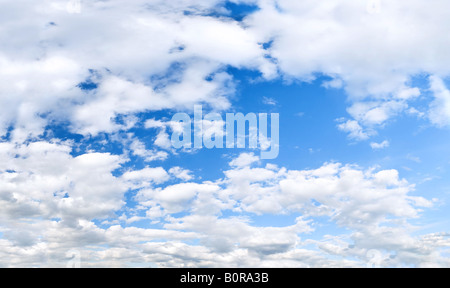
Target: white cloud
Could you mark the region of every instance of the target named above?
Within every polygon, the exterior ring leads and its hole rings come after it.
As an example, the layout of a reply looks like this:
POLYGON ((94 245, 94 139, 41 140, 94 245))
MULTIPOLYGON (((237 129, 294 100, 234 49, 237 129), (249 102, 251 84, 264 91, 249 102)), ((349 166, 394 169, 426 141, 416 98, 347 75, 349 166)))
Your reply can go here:
POLYGON ((245 257, 246 261, 241 262, 242 266, 263 267, 276 263, 289 267, 314 266, 365 266, 370 260, 370 250, 381 251, 385 249, 396 251, 396 259, 387 254, 386 261, 379 264, 389 266, 424 265, 423 261, 435 266, 445 263, 445 259, 431 251, 423 248, 422 240, 409 236, 413 228, 405 221, 418 217, 421 207, 431 207, 431 202, 423 198, 407 195, 414 190, 414 186, 399 178, 398 172, 394 170, 376 171, 372 169, 364 171, 354 167, 337 164, 327 164, 318 169, 298 171, 272 167, 268 170, 261 168, 238 167, 225 172, 226 178, 220 181, 223 190, 208 183, 175 185, 160 191, 155 191, 144 198, 153 199, 152 207, 159 204, 172 213, 181 211, 181 206, 173 211, 172 203, 191 201, 183 210, 192 212, 188 215, 180 218, 169 217, 164 227, 169 230, 192 231, 198 235, 202 245, 195 248, 173 242, 162 244, 165 248, 159 249, 154 244, 146 244, 145 252, 154 255, 160 253, 165 266, 219 267, 230 264, 241 257, 245 257), (247 218, 227 218, 219 217, 219 211, 233 208, 234 211, 243 211, 253 213, 301 213, 304 217, 297 219, 297 224, 280 228, 268 227, 253 227, 247 218), (314 231, 313 218, 318 217, 328 217, 339 226, 349 229, 348 241, 339 242, 337 238, 320 241, 312 240, 300 241, 300 235, 307 239, 307 233, 314 231), (318 245, 318 253, 300 247, 311 244, 318 245), (343 258, 337 265, 325 255, 339 256, 343 258), (309 255, 308 260, 299 260, 291 255, 309 255), (348 258, 361 259, 354 262, 344 259, 348 258), (156 195, 160 194, 169 198, 163 199, 156 195), (423 255, 419 257, 414 249, 423 255), (208 257, 207 252, 214 256, 208 257))
POLYGON ((331 88, 338 89, 342 88, 343 84, 343 81, 340 79, 334 79, 323 83, 322 86, 328 89, 331 88))
POLYGON ((382 125, 389 119, 400 112, 405 110, 408 107, 406 103, 402 101, 397 101, 393 101, 377 102, 358 102, 352 105, 348 110, 349 114, 351 115, 358 121, 366 126, 372 127, 375 125, 382 125))
MULTIPOLYGON (((358 105, 362 102, 368 105, 363 110, 352 107, 349 112, 361 126, 381 125, 391 118, 409 109, 409 102, 420 95, 419 88, 409 86, 411 78, 423 72, 442 77, 449 75, 449 58, 444 48, 449 44, 441 27, 447 27, 448 19, 444 13, 447 2, 440 0, 431 6, 418 0, 406 2, 382 2, 380 13, 369 13, 366 3, 329 0, 319 4, 309 0, 294 4, 288 0, 266 1, 236 1, 256 4, 261 8, 240 23, 227 18, 202 16, 212 11, 223 11, 223 1, 176 1, 169 3, 136 0, 127 2, 115 1, 83 3, 82 14, 68 15, 65 0, 55 0, 29 4, 22 0, 4 4, 0 17, 2 26, 0 64, 5 85, 1 87, 0 103, 9 108, 1 112, 0 125, 3 136, 9 124, 15 124, 17 141, 41 134, 48 120, 70 120, 74 132, 90 135, 130 128, 112 121, 117 115, 176 108, 192 109, 194 103, 205 102, 218 109, 228 109, 230 104, 227 98, 234 93, 233 78, 222 69, 227 65, 258 70, 269 80, 279 73, 287 79, 292 78, 308 81, 321 74, 331 77, 323 86, 331 88, 344 88, 350 96, 350 100, 358 105), (91 92, 81 91, 76 86, 91 76, 89 71, 95 71, 98 88, 91 92), (271 42, 270 46, 266 51, 261 44, 271 42)), ((443 108, 436 102, 432 106, 429 119, 434 123, 442 127, 443 108)))
POLYGON ((190 207, 190 203, 198 194, 205 193, 211 193, 215 192, 220 188, 216 185, 210 184, 182 183, 162 188, 140 190, 135 198, 144 206, 151 207, 160 206, 165 209, 169 213, 176 213, 184 211, 190 207))
POLYGON ((276 106, 278 103, 275 99, 267 97, 263 97, 263 104, 271 106, 276 106))
MULTIPOLYGON (((410 201, 416 198, 407 196, 407 193, 413 189, 406 181, 398 178, 398 171, 390 170, 373 173, 369 171, 365 172, 349 167, 343 167, 338 164, 328 164, 316 170, 306 171, 287 171, 282 169, 276 172, 259 168, 239 170, 231 170, 224 173, 228 176, 229 186, 223 193, 240 202, 240 208, 257 213, 280 213, 284 211, 304 211, 305 215, 327 215, 347 227, 358 226, 360 222, 369 225, 373 223, 380 223, 387 220, 386 215, 392 215, 398 217, 416 217, 418 212, 410 205, 410 201), (313 199, 321 204, 314 205, 309 201, 313 199)), ((425 204, 430 206, 430 202, 417 201, 425 204)))
POLYGON ((249 166, 254 163, 259 161, 260 160, 259 157, 254 155, 254 153, 242 153, 235 159, 230 162, 230 166, 238 167, 242 167, 249 166))
POLYGON ((150 3, 139 0, 130 1, 125 4, 119 1, 83 3, 82 13, 71 15, 66 11, 66 0, 51 0, 32 4, 23 1, 3 4, 0 16, 2 27, 0 65, 4 82, 14 84, 1 87, 0 103, 9 108, 1 113, 0 124, 2 136, 10 124, 16 124, 18 137, 36 136, 42 133, 47 121, 52 119, 70 121, 74 132, 94 136, 102 132, 114 132, 124 127, 112 121, 117 115, 176 108, 192 108, 195 103, 203 102, 219 109, 229 108, 228 96, 235 91, 230 74, 218 71, 225 65, 261 70, 267 77, 273 77, 276 70, 274 64, 264 57, 265 53, 254 36, 238 23, 224 18, 202 16, 203 13, 215 10, 219 1, 176 1, 180 6, 159 1, 150 3), (77 85, 89 77, 93 78, 98 88, 88 92, 80 90, 77 85), (192 15, 185 15, 183 11, 191 11, 192 15), (45 118, 40 116, 49 113, 45 118), (18 50, 18 46, 26 48, 18 50))
POLYGON ((442 127, 450 125, 450 92, 447 88, 443 81, 439 77, 431 76, 430 81, 431 90, 434 94, 435 100, 432 102, 429 113, 429 117, 432 123, 438 126, 442 127))
POLYGON ((372 14, 367 11, 366 2, 328 1, 318 4, 313 1, 292 2, 288 0, 268 1, 258 1, 261 9, 246 19, 245 22, 262 43, 272 39, 271 55, 277 59, 282 72, 289 76, 310 79, 316 71, 338 79, 342 79, 345 83, 346 90, 354 97, 389 94, 406 84, 410 77, 423 71, 449 73, 447 64, 450 59, 443 48, 449 44, 447 40, 439 36, 445 33, 442 29, 448 23, 448 19, 441 9, 449 4, 442 0, 432 5, 417 0, 406 3, 382 1, 380 14, 372 14), (436 16, 423 25, 421 19, 430 19, 431 14, 436 16), (413 27, 416 33, 404 33, 413 27))
POLYGON ((39 216, 45 219, 54 218, 60 218, 68 225, 75 225, 79 219, 91 219, 97 217, 101 218, 108 217, 111 211, 120 209, 124 204, 122 197, 127 188, 111 174, 113 170, 118 169, 123 161, 121 157, 108 154, 92 153, 74 157, 70 156, 71 147, 67 144, 61 143, 34 142, 28 145, 15 146, 5 143, 1 144, 1 155, 2 163, 0 167, 2 173, 0 177, 1 187, 1 199, 5 219, 16 219, 39 216))
MULTIPOLYGON (((0 135, 4 136, 12 124, 11 140, 0 142, 0 266, 66 266, 69 250, 79 250, 83 266, 122 266, 129 264, 175 267, 253 266, 302 267, 365 266, 373 249, 383 250, 383 266, 450 266, 448 259, 443 256, 449 241, 445 235, 435 234, 413 237, 414 227, 408 223, 432 203, 423 197, 411 196, 415 186, 400 178, 396 170, 365 170, 348 165, 326 164, 317 169, 293 170, 275 166, 255 167, 260 158, 247 152, 232 160, 223 178, 210 182, 162 185, 170 180, 187 182, 195 179, 191 172, 182 168, 122 168, 128 156, 138 156, 145 162, 165 159, 169 156, 130 133, 122 140, 124 156, 91 152, 74 156, 75 145, 69 142, 37 140, 49 123, 69 123, 71 131, 88 137, 109 133, 112 138, 134 126, 137 120, 134 114, 169 109, 191 109, 195 103, 204 103, 216 110, 227 109, 235 89, 234 78, 225 70, 229 66, 260 71, 265 79, 273 79, 279 73, 287 80, 298 79, 310 82, 320 73, 332 78, 322 84, 329 88, 343 88, 349 95, 351 120, 345 119, 337 126, 356 140, 368 139, 377 127, 405 111, 415 113, 411 103, 421 92, 410 84, 411 76, 421 73, 433 74, 430 81, 435 98, 428 112, 430 121, 439 126, 448 126, 448 90, 442 80, 450 74, 449 38, 445 37, 448 24, 448 1, 438 0, 432 4, 419 0, 382 2, 380 13, 367 13, 366 2, 265 0, 240 2, 257 3, 260 9, 240 23, 224 17, 204 16, 218 9, 222 1, 198 0, 154 1, 84 1, 81 14, 67 14, 66 0, 30 1, 3 1, 0 13, 0 135), (317 217, 326 217, 331 224, 346 229, 346 234, 316 240, 308 239, 308 233, 314 231, 317 217), (260 227, 251 221, 252 216, 263 214, 303 215, 282 227, 260 227), (115 226, 122 222, 148 221, 162 221, 162 229, 115 226), (138 205, 124 208, 127 193, 133 189, 140 191, 130 196, 138 205), (87 91, 77 85, 89 79, 95 89, 87 91), (246 214, 248 218, 226 216, 228 211, 246 214), (193 240, 199 240, 199 245, 186 244, 193 240), (266 51, 261 44, 271 42, 266 51)), ((167 133, 160 132, 154 145, 168 149, 167 133)), ((155 120, 146 122, 146 128, 167 129, 168 125, 155 120)))
POLYGON ((154 146, 155 144, 156 146, 164 149, 169 150, 172 148, 172 142, 171 142, 169 134, 167 133, 165 128, 158 133, 158 134, 154 142, 154 146))
POLYGON ((122 177, 124 180, 132 182, 136 187, 141 188, 150 186, 150 183, 161 184, 169 180, 169 175, 164 169, 160 167, 156 168, 150 168, 148 167, 141 170, 127 172, 122 175, 122 177))
POLYGON ((293 248, 300 243, 299 233, 307 233, 312 231, 307 222, 300 218, 296 219, 296 224, 291 226, 278 228, 274 227, 256 227, 252 226, 244 219, 237 218, 223 219, 218 219, 213 216, 194 216, 181 217, 181 219, 171 219, 172 223, 166 224, 165 227, 169 229, 180 230, 186 229, 196 231, 200 234, 205 234, 205 245, 218 252, 229 252, 237 248, 236 243, 239 249, 249 249, 251 254, 253 252, 264 255, 271 255, 285 252, 293 248))
POLYGON ((165 128, 165 123, 161 121, 153 119, 149 119, 147 120, 146 120, 144 125, 146 129, 155 128, 165 128))
MULTIPOLYGON (((364 128, 376 129, 375 125, 384 125, 386 121, 408 110, 413 101, 421 94, 420 90, 411 83, 414 76, 428 74, 437 75, 441 77, 450 75, 450 58, 444 48, 450 44, 448 39, 444 39, 445 31, 449 21, 442 9, 449 5, 442 0, 431 5, 420 0, 404 2, 392 1, 380 1, 380 10, 376 13, 366 7, 367 1, 355 2, 328 0, 319 4, 311 0, 302 1, 278 0, 271 1, 259 0, 258 4, 260 9, 244 20, 250 32, 255 34, 260 42, 272 42, 268 52, 275 59, 282 76, 287 79, 298 79, 309 82, 321 75, 329 76, 332 80, 325 80, 323 86, 327 88, 343 88, 349 96, 349 102, 354 105, 349 110, 349 114, 364 128)), ((435 102, 430 112, 430 120, 441 127, 445 118, 445 103, 443 93, 435 102)), ((351 138, 362 137, 358 136, 353 134, 351 138)))
POLYGON ((414 155, 409 154, 406 156, 406 160, 407 159, 414 162, 419 163, 421 163, 422 162, 420 158, 414 155))
POLYGON ((378 143, 372 142, 370 145, 372 149, 377 150, 388 148, 390 145, 389 141, 386 140, 380 143, 378 143))
POLYGON ((151 162, 157 160, 164 160, 168 158, 168 153, 163 151, 158 151, 154 149, 151 150, 146 148, 146 145, 138 139, 131 139, 131 141, 126 141, 126 143, 131 151, 132 154, 143 158, 147 162, 151 162))
POLYGON ((192 173, 190 170, 181 168, 182 167, 174 167, 169 170, 169 173, 175 177, 184 181, 189 181, 193 179, 192 173))
POLYGON ((338 129, 344 132, 349 133, 349 138, 357 140, 366 140, 370 137, 369 133, 363 130, 363 126, 362 128, 357 121, 353 120, 347 120, 347 121, 338 125, 338 129))
POLYGON ((420 111, 413 107, 411 107, 411 108, 407 110, 407 113, 411 115, 413 115, 419 118, 424 118, 426 115, 426 113, 420 111))
POLYGON ((19 142, 23 141, 29 137, 36 137, 42 134, 47 123, 40 118, 39 114, 49 113, 48 119, 57 119, 65 114, 57 109, 65 108, 60 102, 69 100, 78 94, 75 87, 87 74, 77 62, 67 57, 54 55, 40 61, 32 60, 16 59, 8 57, 4 50, 0 53, 0 76, 2 80, 2 84, 0 84, 0 102, 1 106, 0 117, 0 135, 5 135, 7 129, 11 124, 15 124, 16 128, 14 132, 13 140, 19 142))
MULTIPOLYGON (((118 178, 111 174, 123 161, 117 156, 95 153, 72 157, 69 144, 38 142, 23 147, 5 143, 0 144, 1 176, 0 200, 3 208, 1 213, 0 266, 37 266, 64 267, 69 259, 66 253, 71 250, 80 251, 82 267, 113 267, 149 265, 156 267, 270 267, 319 267, 366 266, 369 251, 396 251, 393 259, 389 252, 383 265, 392 266, 414 265, 419 266, 445 266, 450 263, 437 252, 448 244, 442 236, 427 235, 417 238, 410 236, 414 228, 407 221, 418 217, 422 207, 431 207, 431 202, 421 197, 411 196, 414 186, 399 177, 399 173, 394 170, 375 171, 337 164, 326 164, 315 170, 289 170, 270 165, 265 168, 236 167, 225 172, 225 178, 213 182, 175 184, 161 188, 152 187, 168 180, 168 173, 162 168, 147 168, 126 172, 118 178), (122 198, 127 189, 140 189, 134 200, 139 202, 138 210, 145 214, 116 217, 131 226, 135 221, 162 221, 163 229, 121 227, 114 224, 108 228, 101 228, 92 222, 98 218, 110 217, 123 206, 122 198), (276 227, 254 225, 251 220, 252 213, 287 214, 302 214, 292 224, 276 227), (316 217, 327 217, 331 222, 348 230, 346 235, 313 240, 307 235, 316 229, 316 217), (249 218, 223 216, 222 211, 246 212, 249 218), (199 245, 186 244, 193 240, 199 240, 199 245), (183 211, 182 217, 173 215, 183 211)), ((168 171, 181 179, 187 170, 177 167, 168 171)))

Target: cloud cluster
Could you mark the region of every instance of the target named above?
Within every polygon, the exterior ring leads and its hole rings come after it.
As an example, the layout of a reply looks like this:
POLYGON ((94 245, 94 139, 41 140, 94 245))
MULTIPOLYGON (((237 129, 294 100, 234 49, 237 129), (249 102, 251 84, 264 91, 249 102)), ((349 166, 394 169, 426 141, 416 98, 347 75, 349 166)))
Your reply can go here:
POLYGON ((124 160, 119 156, 112 155, 108 153, 92 153, 74 157, 70 155, 72 148, 69 143, 34 142, 29 144, 17 145, 6 143, 0 143, 0 179, 1 185, 2 218, 6 221, 12 221, 29 218, 42 217, 46 219, 58 219, 70 226, 76 225, 77 221, 108 217, 112 211, 118 210, 124 205, 123 195, 127 188, 112 175, 112 171, 120 167, 124 160))
MULTIPOLYGON (((260 159, 252 154, 243 154, 231 161, 221 180, 198 182, 192 172, 181 167, 153 167, 151 161, 168 159, 167 123, 147 120, 145 127, 160 129, 152 148, 129 130, 139 121, 137 114, 151 111, 190 109, 197 103, 207 104, 216 111, 229 108, 236 84, 227 67, 258 71, 264 80, 280 77, 288 81, 311 81, 320 75, 330 78, 322 84, 329 89, 345 89, 349 97, 348 118, 339 119, 338 128, 357 140, 367 140, 390 119, 404 112, 417 115, 426 111, 430 121, 437 126, 448 126, 450 96, 444 80, 450 73, 449 38, 445 37, 448 24, 448 1, 381 1, 380 9, 368 9, 365 1, 328 0, 324 1, 254 0, 231 2, 256 5, 259 9, 239 22, 231 18, 222 1, 201 0, 151 1, 138 0, 84 1, 80 14, 68 13, 66 0, 49 0, 36 2, 0 0, 0 139, 0 266, 65 266, 70 259, 69 251, 78 251, 84 266, 163 266, 167 267, 230 266, 296 266, 364 266, 368 263, 384 266, 450 266, 441 249, 449 245, 447 234, 435 234, 411 237, 415 227, 409 223, 432 205, 431 201, 412 194, 414 186, 401 178, 396 170, 367 170, 333 162, 311 170, 294 170, 272 165, 260 166, 260 159), (123 150, 115 153, 79 148, 81 144, 42 136, 54 124, 87 138, 105 133, 113 138, 118 130, 126 133, 120 140, 123 150), (430 89, 434 96, 429 107, 413 107, 413 101, 423 96, 420 87, 413 87, 412 77, 429 73, 430 89), (254 219, 262 215, 291 216, 291 221, 280 227, 258 226, 254 219), (339 235, 315 237, 324 218, 337 230, 347 229, 339 235), (125 164, 133 157, 143 158, 145 168, 125 164)), ((373 149, 386 148, 390 143, 372 144, 373 149)))
POLYGON ((128 160, 109 154, 92 153, 76 157, 71 155, 70 143, 54 143, 36 142, 25 146, 1 145, 1 224, 1 266, 65 266, 70 259, 67 251, 78 251, 83 266, 133 266, 138 265, 166 267, 265 267, 273 265, 290 267, 363 266, 370 261, 370 251, 375 249, 387 255, 380 265, 393 266, 448 265, 438 250, 448 245, 440 237, 431 235, 418 238, 410 236, 414 228, 408 221, 419 216, 422 207, 431 207, 432 202, 421 197, 411 196, 414 186, 401 179, 395 170, 378 171, 332 163, 313 170, 289 170, 271 165, 264 167, 254 166, 258 161, 253 154, 243 154, 230 162, 232 168, 224 173, 225 178, 212 182, 189 182, 191 172, 178 167, 168 170, 158 167, 127 171, 118 176, 113 172, 128 160), (311 236, 324 216, 335 226, 348 229, 348 233, 318 240, 311 236), (252 218, 258 215, 296 215, 293 223, 276 227, 254 225, 252 218), (128 191, 135 191, 133 198, 137 205, 122 209, 128 191), (132 222, 160 223, 160 228, 135 228, 132 222), (102 224, 94 224, 103 219, 110 219, 102 224))
POLYGON ((192 108, 194 103, 204 102, 218 109, 229 108, 228 96, 233 92, 232 77, 221 69, 229 65, 259 70, 268 76, 274 74, 276 70, 273 64, 265 58, 265 51, 252 34, 247 32, 238 22, 203 15, 218 9, 218 1, 178 1, 168 4, 161 1, 129 1, 125 4, 120 1, 98 1, 83 3, 81 14, 70 14, 66 9, 67 1, 60 0, 31 3, 24 1, 4 2, 0 13, 2 29, 0 51, 0 63, 2 82, 0 89, 0 103, 2 103, 0 132, 3 136, 9 126, 14 126, 22 141, 28 137, 40 135, 51 120, 70 121, 73 132, 85 135, 96 135, 103 132, 110 133, 125 127, 113 121, 116 116, 163 109, 192 108))
MULTIPOLYGON (((319 3, 311 0, 301 1, 279 0, 255 0, 260 9, 245 19, 245 23, 260 42, 270 43, 269 54, 276 62, 281 75, 289 80, 311 81, 319 76, 325 76, 331 78, 323 83, 325 88, 344 88, 353 104, 347 111, 353 119, 340 129, 350 133, 350 138, 363 140, 369 137, 365 132, 384 124, 390 119, 406 111, 413 106, 412 101, 421 95, 420 87, 415 87, 412 80, 417 76, 433 75, 430 80, 438 91, 434 91, 437 98, 429 112, 432 123, 443 126, 448 124, 448 113, 437 111, 436 104, 445 101, 436 82, 436 77, 448 77, 450 73, 449 67, 450 57, 446 50, 450 43, 446 37, 442 37, 449 22, 447 15, 444 11, 448 8, 448 3, 444 0, 431 3, 419 0, 405 2, 376 0, 372 1, 323 1, 319 3), (377 9, 373 10, 371 4, 376 3, 377 9)), ((428 110, 428 107, 417 107, 419 111, 428 110)))
POLYGON ((444 100, 435 80, 449 75, 450 59, 445 48, 450 44, 442 27, 448 27, 447 2, 442 0, 431 5, 420 0, 397 2, 376 0, 378 10, 369 9, 367 2, 328 1, 318 4, 311 0, 296 2, 280 0, 231 1, 238 4, 254 5, 259 8, 239 22, 232 19, 224 7, 224 1, 146 1, 92 1, 83 5, 81 14, 69 14, 66 0, 49 0, 32 4, 21 0, 2 3, 1 20, 0 70, 3 84, 0 88, 1 113, 0 132, 4 136, 10 126, 15 126, 14 136, 17 141, 40 135, 50 121, 69 121, 73 132, 85 135, 96 135, 103 132, 109 133, 128 128, 134 123, 120 124, 113 120, 116 116, 163 109, 192 108, 194 103, 207 103, 217 109, 227 109, 230 104, 227 98, 234 93, 233 78, 223 69, 229 66, 259 71, 265 80, 280 76, 288 80, 311 81, 321 74, 332 79, 323 83, 326 88, 345 88, 353 104, 347 110, 352 119, 341 130, 349 132, 352 138, 366 139, 371 135, 370 131, 392 118, 413 108, 411 102, 421 95, 421 90, 410 81, 417 75, 434 75, 430 78, 436 98, 429 110, 431 123, 446 127, 448 115, 435 107, 444 100), (358 136, 353 133, 357 123, 362 129, 358 136))

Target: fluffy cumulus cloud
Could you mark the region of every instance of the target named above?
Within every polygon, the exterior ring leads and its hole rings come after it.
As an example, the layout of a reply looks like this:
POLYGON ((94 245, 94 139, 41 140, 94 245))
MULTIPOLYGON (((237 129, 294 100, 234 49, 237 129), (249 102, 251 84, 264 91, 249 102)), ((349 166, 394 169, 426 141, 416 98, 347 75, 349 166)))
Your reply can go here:
MULTIPOLYGON (((170 267, 268 266, 273 265, 290 267, 333 266, 364 266, 373 251, 383 251, 384 258, 375 264, 390 266, 415 265, 447 265, 447 261, 438 251, 447 245, 440 234, 415 238, 410 236, 414 228, 408 221, 420 216, 422 209, 432 206, 432 202, 424 198, 411 195, 415 186, 400 178, 396 170, 379 171, 331 163, 314 170, 290 170, 270 165, 263 167, 233 164, 232 169, 224 172, 225 177, 214 182, 187 182, 186 172, 180 168, 171 169, 170 174, 160 167, 125 172, 120 176, 113 176, 112 172, 125 160, 113 155, 94 153, 75 157, 70 155, 70 145, 66 143, 35 143, 25 146, 2 145, 1 201, 2 205, 2 266, 65 266, 72 256, 68 252, 77 250, 85 266, 112 266, 143 265, 170 267), (348 232, 338 237, 319 240, 309 237, 316 229, 316 217, 326 217, 337 227, 345 227, 348 232), (298 215, 291 225, 279 227, 259 226, 252 223, 251 215, 298 215), (140 217, 111 215, 124 206, 124 198, 128 190, 139 190, 133 197, 137 205, 133 209, 140 217), (123 226, 140 220, 161 221, 162 228, 138 228, 123 226), (94 219, 117 219, 107 225, 96 225, 94 219), (163 185, 177 178, 183 179, 183 183, 163 185), (226 210, 243 216, 225 216, 226 210), (199 240, 201 245, 188 244, 190 240, 199 240), (181 212, 187 216, 173 216, 181 212), (314 250, 306 249, 312 245, 316 246, 314 250)), ((252 156, 243 154, 231 162, 252 156)))
MULTIPOLYGON (((24 1, 0 0, 0 208, 0 267, 60 267, 79 259, 83 266, 236 267, 302 267, 365 266, 369 263, 381 266, 450 266, 445 247, 449 246, 448 235, 442 233, 412 237, 417 228, 412 224, 434 201, 414 194, 414 184, 402 179, 397 170, 366 169, 346 164, 328 163, 314 169, 295 170, 264 163, 253 153, 244 153, 230 160, 221 178, 207 181, 181 165, 171 166, 165 162, 172 154, 168 130, 174 128, 170 122, 148 119, 143 126, 158 131, 151 146, 135 132, 146 112, 191 110, 194 104, 203 103, 216 112, 230 108, 238 84, 228 67, 257 71, 260 81, 279 79, 310 82, 322 75, 327 77, 322 85, 328 89, 344 89, 349 99, 348 118, 338 119, 337 129, 346 132, 352 140, 367 140, 392 118, 402 113, 417 115, 423 110, 413 104, 425 92, 413 84, 413 76, 428 74, 432 99, 421 116, 440 128, 450 124, 450 95, 444 79, 450 75, 449 37, 443 37, 449 24, 449 1, 379 1, 379 9, 368 8, 366 1, 233 0, 234 4, 253 5, 256 9, 241 20, 234 19, 222 0, 83 1, 80 13, 69 9, 67 0, 24 1), (259 225, 255 219, 265 215, 291 218, 285 225, 259 225), (335 235, 320 235, 323 218, 341 233, 335 235)), ((390 142, 372 143, 372 149, 388 148, 390 142)), ((209 127, 210 134, 223 127, 223 122, 209 127)), ((266 98, 265 104, 276 106, 278 100, 266 98)))
POLYGON ((190 107, 194 103, 205 102, 219 109, 227 108, 229 104, 227 98, 233 89, 231 76, 221 69, 225 65, 261 70, 268 77, 275 73, 274 65, 264 57, 265 51, 252 34, 247 32, 240 24, 234 21, 201 15, 215 10, 219 1, 179 1, 168 4, 156 1, 130 1, 125 4, 120 1, 96 1, 82 4, 83 13, 71 14, 67 11, 67 1, 49 1, 30 4, 25 1, 2 1, 2 41, 0 59, 2 82, 1 93, 2 109, 2 135, 10 124, 22 129, 22 137, 39 135, 45 127, 46 121, 54 119, 71 121, 72 131, 86 135, 95 135, 102 132, 112 132, 121 128, 113 120, 114 116, 170 108, 190 107), (191 16, 183 16, 186 11, 192 11, 191 16), (8 39, 10 35, 15 35, 13 40, 8 39))
POLYGON ((25 144, 16 146, 8 143, 1 143, 1 173, 3 210, 5 219, 19 219, 25 217, 42 217, 59 218, 64 222, 72 225, 81 219, 89 219, 108 216, 111 210, 120 209, 124 203, 122 199, 125 187, 121 184, 111 175, 111 171, 120 167, 122 160, 119 156, 114 156, 109 154, 93 153, 86 154, 76 157, 70 156, 70 145, 63 143, 34 142, 27 145, 25 144))
MULTIPOLYGON (((40 135, 49 120, 70 121, 72 131, 86 135, 117 131, 125 126, 114 121, 115 116, 171 108, 190 108, 193 103, 204 102, 218 109, 229 108, 228 96, 233 93, 233 78, 222 68, 229 66, 258 70, 266 80, 279 76, 309 82, 321 74, 333 79, 323 83, 328 88, 345 88, 354 104, 349 109, 349 116, 366 128, 381 125, 393 117, 408 110, 410 101, 420 96, 421 92, 411 81, 414 76, 425 73, 433 76, 430 80, 436 88, 436 77, 448 77, 450 59, 445 48, 449 44, 442 27, 448 27, 447 2, 439 1, 431 5, 421 0, 409 1, 328 1, 318 4, 313 1, 267 0, 231 1, 238 4, 256 5, 259 9, 239 22, 229 18, 223 1, 173 1, 169 4, 162 1, 95 1, 82 4, 82 13, 69 13, 66 0, 49 0, 31 4, 25 1, 2 1, 2 35, 0 61, 2 83, 0 100, 2 104, 0 132, 5 134, 9 126, 14 125, 19 141, 30 136, 40 135), (376 9, 371 8, 370 2, 377 2, 376 9), (96 88, 86 92, 85 87, 96 88), (213 17, 214 13, 223 17, 213 17)), ((435 119, 444 113, 431 108, 430 122, 443 126, 442 119, 435 119)), ((444 101, 437 90, 437 102, 444 101)))
POLYGON ((450 92, 447 88, 444 82, 438 77, 431 77, 430 82, 430 88, 433 92, 435 96, 435 100, 431 103, 429 115, 431 122, 441 127, 450 125, 450 92))
MULTIPOLYGON (((326 88, 344 88, 354 104, 348 111, 353 120, 367 128, 378 127, 393 117, 406 111, 412 105, 411 101, 420 96, 421 92, 413 83, 414 76, 426 74, 434 76, 430 79, 438 90, 435 77, 447 77, 450 73, 448 68, 450 59, 445 47, 449 45, 449 40, 442 36, 449 20, 445 11, 448 7, 448 2, 438 1, 431 5, 425 1, 419 0, 406 2, 377 0, 363 1, 323 1, 319 4, 315 1, 262 0, 256 1, 261 9, 244 20, 261 42, 271 43, 269 54, 276 60, 280 73, 288 79, 299 79, 303 81, 311 81, 319 75, 324 75, 332 79, 323 83, 326 88)), ((442 125, 442 120, 435 118, 442 116, 447 119, 444 112, 432 108, 430 117, 433 124, 442 125)), ((361 133, 355 134, 356 123, 349 122, 348 133, 354 138, 366 139, 361 133)), ((436 91, 437 95, 436 103, 444 101, 440 93, 436 91)))

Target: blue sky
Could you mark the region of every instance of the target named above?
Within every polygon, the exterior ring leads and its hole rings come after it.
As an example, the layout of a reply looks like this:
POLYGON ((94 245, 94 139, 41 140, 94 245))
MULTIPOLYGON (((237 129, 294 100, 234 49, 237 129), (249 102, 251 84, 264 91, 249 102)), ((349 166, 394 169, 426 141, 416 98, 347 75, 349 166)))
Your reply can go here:
POLYGON ((450 67, 447 2, 363 0, 359 1, 255 0, 116 1, 49 0, 30 5, 27 1, 2 1, 0 43, 0 260, 0 267, 66 267, 76 250, 81 267, 449 267, 449 188, 450 67), (177 112, 193 115, 194 105, 202 105, 205 113, 275 113, 280 114, 280 153, 276 159, 261 159, 259 149, 174 149, 169 140, 177 125, 170 120, 177 112))

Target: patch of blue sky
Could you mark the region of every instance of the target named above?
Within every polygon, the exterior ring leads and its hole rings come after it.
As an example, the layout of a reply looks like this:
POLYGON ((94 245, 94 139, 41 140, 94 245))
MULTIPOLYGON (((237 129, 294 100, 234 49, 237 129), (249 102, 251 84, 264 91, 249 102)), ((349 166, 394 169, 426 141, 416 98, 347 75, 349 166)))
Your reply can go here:
MULTIPOLYGON (((227 17, 232 19, 236 21, 241 21, 247 16, 259 10, 259 6, 255 5, 243 3, 236 3, 232 1, 225 1, 219 4, 221 5, 206 15, 208 16, 215 17, 227 17)), ((185 13, 187 16, 193 12, 187 11, 185 13)))

